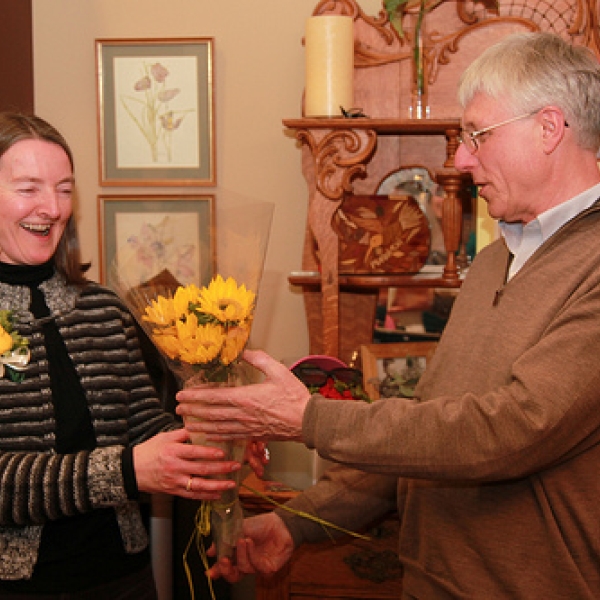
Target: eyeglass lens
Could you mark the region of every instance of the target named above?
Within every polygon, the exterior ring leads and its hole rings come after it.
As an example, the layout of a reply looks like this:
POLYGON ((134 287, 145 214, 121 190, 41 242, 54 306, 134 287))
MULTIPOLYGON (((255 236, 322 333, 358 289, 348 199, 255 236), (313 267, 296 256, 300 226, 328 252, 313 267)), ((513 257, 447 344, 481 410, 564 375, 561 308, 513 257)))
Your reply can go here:
POLYGON ((478 142, 476 137, 472 137, 472 134, 466 132, 462 132, 459 136, 459 140, 466 148, 470 153, 477 151, 478 147, 478 142))

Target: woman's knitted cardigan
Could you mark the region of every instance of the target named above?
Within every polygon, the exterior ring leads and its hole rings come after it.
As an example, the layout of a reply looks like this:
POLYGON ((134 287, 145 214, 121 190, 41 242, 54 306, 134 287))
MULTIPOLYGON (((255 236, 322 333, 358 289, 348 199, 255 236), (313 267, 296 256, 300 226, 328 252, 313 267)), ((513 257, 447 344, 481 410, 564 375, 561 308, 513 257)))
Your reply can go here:
POLYGON ((5 378, 0 379, 0 556, 0 579, 30 578, 36 561, 43 525, 48 521, 105 507, 114 507, 126 552, 140 552, 148 542, 137 503, 127 498, 122 471, 122 455, 124 448, 148 439, 158 432, 178 427, 173 417, 162 409, 146 369, 132 316, 114 293, 94 283, 82 287, 66 286, 63 276, 55 275, 41 285, 50 312, 63 338, 85 392, 97 442, 97 449, 58 456, 54 449, 56 428, 42 327, 45 319, 35 320, 29 311, 30 293, 28 287, 0 284, 0 309, 12 310, 18 332, 29 340, 31 359, 24 381, 17 383, 5 378))

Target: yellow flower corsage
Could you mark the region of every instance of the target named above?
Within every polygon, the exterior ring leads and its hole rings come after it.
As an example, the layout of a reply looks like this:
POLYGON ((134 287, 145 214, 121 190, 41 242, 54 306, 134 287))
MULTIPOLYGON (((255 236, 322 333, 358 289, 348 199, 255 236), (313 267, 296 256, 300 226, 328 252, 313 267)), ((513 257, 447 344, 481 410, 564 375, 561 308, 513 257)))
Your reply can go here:
POLYGON ((13 315, 11 310, 0 310, 0 378, 6 374, 11 381, 18 382, 22 382, 25 376, 23 372, 30 360, 30 351, 28 347, 28 340, 22 337, 14 328, 13 319, 13 315))

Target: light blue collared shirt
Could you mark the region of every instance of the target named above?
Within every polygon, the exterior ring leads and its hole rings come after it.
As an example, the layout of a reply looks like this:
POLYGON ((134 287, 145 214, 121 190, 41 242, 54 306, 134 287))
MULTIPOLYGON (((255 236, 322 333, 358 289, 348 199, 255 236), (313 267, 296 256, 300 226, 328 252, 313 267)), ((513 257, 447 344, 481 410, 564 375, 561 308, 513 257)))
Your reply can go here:
POLYGON ((514 257, 511 263, 507 279, 509 280, 516 274, 539 247, 561 227, 578 214, 592 205, 600 195, 600 183, 575 197, 544 212, 527 224, 499 222, 499 226, 508 248, 514 257))

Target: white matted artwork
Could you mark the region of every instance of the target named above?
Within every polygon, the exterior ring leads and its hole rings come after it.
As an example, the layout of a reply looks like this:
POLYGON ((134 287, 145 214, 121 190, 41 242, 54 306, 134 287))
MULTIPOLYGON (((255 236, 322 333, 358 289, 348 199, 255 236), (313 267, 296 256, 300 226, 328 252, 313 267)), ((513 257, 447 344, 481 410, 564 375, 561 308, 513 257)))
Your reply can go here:
POLYGON ((213 38, 177 38, 173 39, 96 39, 99 152, 99 184, 110 186, 139 185, 182 186, 208 186, 216 184, 214 124, 213 38))
POLYGON ((371 344, 361 346, 361 355, 364 389, 372 400, 390 396, 399 397, 411 397, 411 393, 434 353, 438 342, 414 342, 371 344))
POLYGON ((143 57, 121 56, 114 57, 114 92, 116 163, 116 169, 154 168, 165 166, 172 168, 189 168, 198 169, 200 165, 199 142, 199 107, 198 88, 194 84, 198 70, 198 59, 194 56, 152 56, 143 57), (148 74, 164 68, 165 77, 151 78, 148 74), (158 111, 156 119, 150 120, 144 116, 153 110, 158 111))
POLYGON ((99 196, 98 206, 100 227, 101 280, 106 282, 109 269, 114 265, 121 271, 128 270, 127 280, 141 285, 166 270, 182 285, 193 283, 197 285, 207 284, 214 272, 215 251, 213 206, 214 196, 99 196))

